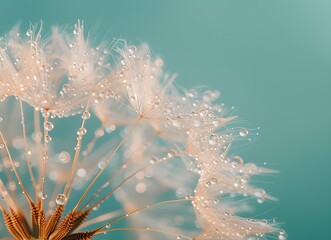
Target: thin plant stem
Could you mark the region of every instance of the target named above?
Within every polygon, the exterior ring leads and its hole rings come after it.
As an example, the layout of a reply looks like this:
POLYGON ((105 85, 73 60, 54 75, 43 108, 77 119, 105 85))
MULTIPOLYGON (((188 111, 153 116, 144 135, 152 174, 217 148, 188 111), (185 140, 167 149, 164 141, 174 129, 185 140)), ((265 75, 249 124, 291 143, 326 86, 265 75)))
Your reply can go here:
POLYGON ((13 171, 18 182, 18 184, 19 184, 23 194, 26 198, 30 204, 33 204, 33 202, 31 198, 26 190, 26 189, 18 173, 14 162, 13 161, 12 157, 8 148, 8 146, 4 138, 2 131, 0 131, 0 136, 3 143, 5 147, 5 149, 10 160, 12 167, 12 171, 13 171))
POLYGON ((79 200, 75 207, 73 211, 76 211, 87 194, 90 190, 94 184, 105 170, 109 164, 116 153, 123 144, 127 139, 138 124, 139 122, 142 118, 140 115, 129 131, 118 145, 113 152, 110 157, 106 162, 106 163, 103 167, 93 179, 79 200))
POLYGON ((20 100, 19 98, 21 116, 22 124, 22 128, 24 143, 25 152, 25 156, 27 161, 27 165, 30 177, 32 183, 34 191, 35 189, 36 199, 38 198, 38 194, 36 190, 36 182, 35 178, 33 174, 31 163, 31 159, 30 154, 31 156, 31 152, 28 148, 27 138, 26 134, 26 130, 24 114, 23 106, 21 98, 20 100))

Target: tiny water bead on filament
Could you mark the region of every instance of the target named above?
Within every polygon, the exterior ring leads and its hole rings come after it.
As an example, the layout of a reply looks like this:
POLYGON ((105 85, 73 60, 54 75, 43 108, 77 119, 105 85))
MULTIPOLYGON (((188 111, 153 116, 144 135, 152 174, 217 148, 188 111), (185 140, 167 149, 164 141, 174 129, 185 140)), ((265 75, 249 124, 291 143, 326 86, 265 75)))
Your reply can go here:
POLYGON ((286 234, 274 221, 242 217, 252 198, 258 203, 276 199, 263 189, 252 185, 252 177, 261 174, 270 174, 275 172, 248 162, 246 158, 236 153, 236 141, 249 141, 253 131, 236 126, 236 117, 222 104, 215 103, 219 96, 219 92, 201 88, 187 90, 174 86, 174 77, 163 71, 163 59, 153 57, 147 44, 128 46, 125 41, 116 39, 94 45, 84 30, 83 22, 78 21, 69 32, 56 27, 44 38, 43 26, 32 26, 22 34, 14 30, 0 40, 0 192, 2 199, 0 207, 3 219, 0 223, 0 239, 46 240, 115 239, 159 240, 182 239, 194 240, 243 239, 286 239, 286 234))

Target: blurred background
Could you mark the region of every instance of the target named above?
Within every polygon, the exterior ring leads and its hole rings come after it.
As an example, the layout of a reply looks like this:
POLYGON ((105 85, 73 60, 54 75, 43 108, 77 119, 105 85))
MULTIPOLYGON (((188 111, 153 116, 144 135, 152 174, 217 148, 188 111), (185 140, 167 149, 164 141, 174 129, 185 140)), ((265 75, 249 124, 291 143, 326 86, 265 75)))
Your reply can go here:
POLYGON ((330 177, 331 161, 331 126, 331 0, 279 0, 275 1, 257 0, 206 0, 202 1, 186 0, 166 0, 115 1, 109 0, 87 1, 80 0, 34 1, 2 0, 0 4, 0 34, 3 35, 19 22, 24 33, 30 22, 37 23, 42 19, 47 30, 53 25, 71 26, 79 19, 83 20, 87 30, 91 30, 99 40, 115 37, 125 38, 130 43, 148 42, 155 54, 164 58, 166 70, 172 73, 178 73, 177 84, 190 88, 199 85, 206 85, 221 92, 221 100, 228 106, 235 106, 235 112, 244 126, 254 128, 261 127, 258 137, 247 147, 238 150, 247 160, 261 164, 265 162, 270 168, 278 170, 279 174, 258 180, 273 195, 277 197, 278 201, 258 206, 257 217, 271 219, 276 217, 288 234, 290 239, 330 239, 331 231, 330 219, 331 211, 330 201, 331 197, 330 177))

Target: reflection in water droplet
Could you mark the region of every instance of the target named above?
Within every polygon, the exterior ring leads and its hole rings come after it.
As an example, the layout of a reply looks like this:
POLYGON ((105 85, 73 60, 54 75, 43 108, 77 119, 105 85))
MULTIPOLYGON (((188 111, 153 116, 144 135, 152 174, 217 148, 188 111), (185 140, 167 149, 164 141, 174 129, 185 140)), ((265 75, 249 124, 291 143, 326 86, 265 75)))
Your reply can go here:
POLYGON ((64 205, 64 204, 66 200, 66 198, 64 194, 58 194, 58 196, 56 198, 56 203, 59 205, 64 205))

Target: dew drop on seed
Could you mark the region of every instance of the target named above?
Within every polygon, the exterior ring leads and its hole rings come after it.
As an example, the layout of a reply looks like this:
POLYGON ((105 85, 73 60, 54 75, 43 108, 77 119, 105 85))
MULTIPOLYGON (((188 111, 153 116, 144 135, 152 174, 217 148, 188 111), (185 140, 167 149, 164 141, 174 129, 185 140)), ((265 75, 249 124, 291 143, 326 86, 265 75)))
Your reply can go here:
POLYGON ((92 210, 96 211, 97 210, 100 208, 100 204, 99 204, 95 206, 94 206, 92 210))
POLYGON ((263 203, 265 199, 266 193, 263 189, 257 189, 254 194, 257 198, 257 202, 259 203, 263 203))
POLYGON ((188 195, 186 195, 185 198, 187 200, 192 199, 192 196, 188 195))
POLYGON ((32 34, 32 30, 30 29, 28 30, 27 30, 26 34, 27 36, 31 36, 32 34))
POLYGON ((105 167, 106 162, 104 161, 99 161, 97 165, 99 169, 103 169, 104 165, 105 167))
POLYGON ((265 195, 265 191, 262 189, 257 189, 255 193, 254 194, 255 196, 259 198, 264 196, 265 195))
POLYGON ((48 121, 46 122, 44 122, 44 126, 45 130, 49 131, 53 130, 54 127, 53 123, 52 123, 48 121))
POLYGON ((287 235, 285 231, 284 230, 280 230, 278 237, 279 240, 286 240, 287 239, 287 235))
POLYGON ((208 139, 209 144, 214 146, 215 145, 216 145, 219 139, 219 136, 216 134, 211 134, 209 137, 209 141, 208 139))
POLYGON ((128 49, 129 53, 133 54, 136 50, 136 47, 133 45, 131 45, 131 47, 130 45, 128 49))
POLYGON ((87 132, 88 131, 84 128, 80 128, 77 132, 77 135, 82 136, 86 134, 87 132))
POLYGON ((264 200, 263 198, 259 198, 258 197, 257 202, 261 204, 262 202, 263 204, 264 200))
POLYGON ((152 164, 155 164, 156 163, 158 159, 156 157, 152 157, 150 160, 151 165, 152 164))
POLYGON ((44 200, 48 198, 46 197, 48 197, 46 193, 42 193, 41 199, 42 198, 44 200))
POLYGON ((176 154, 172 151, 170 151, 167 153, 167 157, 170 158, 174 157, 175 155, 176 154))
POLYGON ((212 185, 214 185, 218 183, 218 179, 216 178, 212 178, 210 181, 212 185))
POLYGON ((213 114, 215 113, 211 111, 210 112, 209 111, 207 115, 209 118, 213 118, 215 114, 213 114))
POLYGON ((47 143, 52 141, 52 140, 51 136, 47 135, 45 137, 45 142, 47 143))
POLYGON ((219 121, 217 120, 213 120, 212 123, 214 127, 218 127, 219 125, 219 121))
POLYGON ((205 184, 206 187, 211 187, 212 185, 211 181, 207 181, 205 184))
POLYGON ((90 112, 86 111, 84 111, 82 115, 82 118, 86 120, 90 118, 91 116, 90 112))
POLYGON ((243 161, 242 157, 236 155, 236 156, 233 157, 231 163, 234 168, 238 166, 242 166, 244 161, 243 161))
POLYGON ((247 136, 249 132, 248 131, 246 128, 244 128, 240 130, 239 134, 242 138, 243 137, 247 136))
POLYGON ((58 194, 56 198, 56 203, 59 205, 64 205, 64 204, 66 200, 66 198, 64 194, 58 194))

